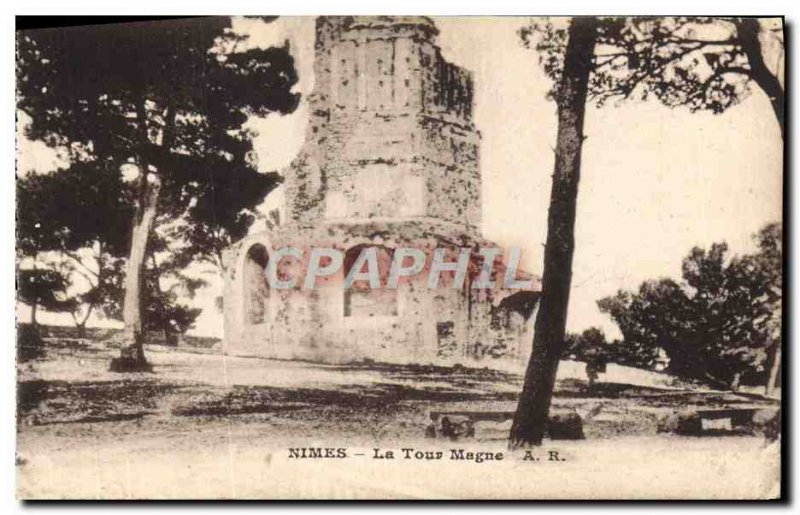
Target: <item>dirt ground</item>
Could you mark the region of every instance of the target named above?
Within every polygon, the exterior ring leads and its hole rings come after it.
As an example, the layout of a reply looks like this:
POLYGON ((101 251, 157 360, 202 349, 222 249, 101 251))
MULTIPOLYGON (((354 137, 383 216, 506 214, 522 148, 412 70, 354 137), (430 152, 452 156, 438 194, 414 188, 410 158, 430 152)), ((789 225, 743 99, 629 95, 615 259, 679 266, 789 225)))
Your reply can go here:
POLYGON ((381 498, 385 497, 482 498, 517 497, 529 498, 590 497, 637 498, 760 498, 778 495, 779 448, 757 434, 720 437, 680 437, 668 432, 667 421, 678 411, 703 407, 774 407, 776 403, 755 397, 703 389, 660 374, 611 365, 594 390, 586 389, 582 363, 562 362, 554 405, 555 410, 574 410, 584 418, 585 441, 550 441, 532 453, 540 460, 526 460, 524 451, 508 452, 505 443, 509 422, 479 423, 474 440, 454 441, 424 438, 431 411, 477 410, 512 411, 521 385, 520 374, 486 369, 364 363, 337 366, 302 362, 223 356, 211 348, 150 346, 147 350, 154 372, 122 375, 106 371, 115 350, 88 340, 51 339, 42 358, 18 364, 18 495, 22 498, 381 498), (347 458, 291 459, 289 450, 311 447, 342 449, 347 458), (453 449, 506 454, 504 460, 492 463, 450 458, 453 449), (403 448, 443 452, 443 459, 417 459, 403 448), (385 459, 386 450, 394 450, 395 459, 385 459))

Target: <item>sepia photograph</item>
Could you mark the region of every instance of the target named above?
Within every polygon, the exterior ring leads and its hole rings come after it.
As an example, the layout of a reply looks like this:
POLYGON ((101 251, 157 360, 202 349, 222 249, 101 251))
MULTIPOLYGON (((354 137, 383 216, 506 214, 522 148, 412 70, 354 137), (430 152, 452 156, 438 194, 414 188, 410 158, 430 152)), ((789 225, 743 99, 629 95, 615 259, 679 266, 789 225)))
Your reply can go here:
POLYGON ((16 357, 15 488, 18 500, 784 500, 784 332, 785 20, 780 16, 337 16, 196 16, 153 18, 15 18, 16 357))

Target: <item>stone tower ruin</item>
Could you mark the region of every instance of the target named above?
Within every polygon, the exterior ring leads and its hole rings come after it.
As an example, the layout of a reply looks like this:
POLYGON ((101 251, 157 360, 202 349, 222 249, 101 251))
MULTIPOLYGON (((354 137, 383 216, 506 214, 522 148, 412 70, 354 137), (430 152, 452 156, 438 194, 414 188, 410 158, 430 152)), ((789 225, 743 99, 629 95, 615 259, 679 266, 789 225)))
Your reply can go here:
POLYGON ((462 225, 473 233, 480 224, 480 177, 478 165, 479 135, 472 121, 473 90, 471 73, 444 60, 435 42, 437 30, 431 21, 422 17, 337 17, 318 20, 315 52, 315 89, 309 100, 311 116, 305 147, 296 164, 285 177, 288 213, 292 220, 302 224, 321 221, 378 219, 398 221, 425 218, 444 220, 462 225))
POLYGON ((305 250, 321 246, 339 249, 344 255, 343 277, 358 252, 366 247, 376 247, 381 263, 387 263, 396 248, 447 249, 492 247, 481 235, 481 180, 478 157, 480 136, 473 122, 473 81, 471 73, 445 60, 436 44, 437 29, 430 19, 422 17, 320 17, 316 23, 314 92, 307 97, 310 115, 304 145, 292 165, 283 171, 287 219, 278 227, 249 236, 226 252, 224 352, 228 353, 335 362, 359 360, 448 364, 490 360, 514 364, 526 362, 532 336, 532 315, 538 300, 538 280, 532 291, 426 288, 424 280, 405 282, 396 289, 360 287, 344 288, 343 281, 332 281, 316 289, 271 290, 263 273, 276 249, 289 246, 305 250))

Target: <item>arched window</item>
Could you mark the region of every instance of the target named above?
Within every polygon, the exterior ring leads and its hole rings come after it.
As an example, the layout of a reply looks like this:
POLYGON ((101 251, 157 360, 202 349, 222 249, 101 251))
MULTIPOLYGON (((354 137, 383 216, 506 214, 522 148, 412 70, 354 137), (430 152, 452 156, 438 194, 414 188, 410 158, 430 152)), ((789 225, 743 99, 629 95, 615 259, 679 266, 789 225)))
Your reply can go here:
MULTIPOLYGON (((347 250, 344 257, 344 276, 346 278, 356 264, 363 250, 374 248, 376 253, 380 287, 376 289, 371 287, 368 280, 356 280, 349 288, 345 284, 344 293, 344 317, 353 317, 397 316, 397 289, 390 289, 386 288, 389 273, 393 256, 392 250, 381 246, 359 245, 347 250)), ((372 263, 362 262, 359 272, 365 272, 372 263)))
POLYGON ((261 244, 254 244, 248 251, 245 258, 243 273, 244 306, 245 322, 251 325, 264 323, 267 317, 267 304, 269 297, 269 287, 266 276, 266 269, 269 259, 268 250, 261 244))

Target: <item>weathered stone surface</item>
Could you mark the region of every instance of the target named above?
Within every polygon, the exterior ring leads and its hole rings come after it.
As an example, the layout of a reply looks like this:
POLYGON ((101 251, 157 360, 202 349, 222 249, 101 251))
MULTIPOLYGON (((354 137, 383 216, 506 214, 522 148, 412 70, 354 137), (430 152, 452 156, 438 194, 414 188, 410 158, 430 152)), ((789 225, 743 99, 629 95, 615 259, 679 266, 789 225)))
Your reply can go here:
POLYGON ((744 407, 737 408, 688 410, 677 414, 674 426, 674 432, 681 435, 690 436, 717 436, 747 434, 752 434, 758 432, 769 432, 776 424, 779 419, 779 409, 744 407))
POLYGON ((577 440, 585 438, 583 430, 583 422, 580 416, 575 412, 557 412, 551 414, 548 423, 547 433, 550 439, 555 440, 577 440))
POLYGON ((373 246, 386 255, 401 246, 423 249, 467 247, 476 249, 493 245, 481 237, 480 177, 478 150, 480 136, 472 121, 472 78, 470 72, 445 61, 435 43, 436 27, 424 17, 321 17, 317 23, 314 93, 308 97, 311 116, 303 149, 284 175, 287 222, 271 231, 251 235, 225 253, 225 353, 338 362, 371 359, 377 361, 453 364, 498 359, 519 363, 527 361, 539 284, 526 294, 531 302, 502 302, 516 290, 428 289, 426 273, 399 285, 397 291, 343 291, 342 275, 315 289, 268 290, 260 272, 274 250, 291 245, 307 254, 311 247, 330 247, 346 253, 362 246, 373 246))

